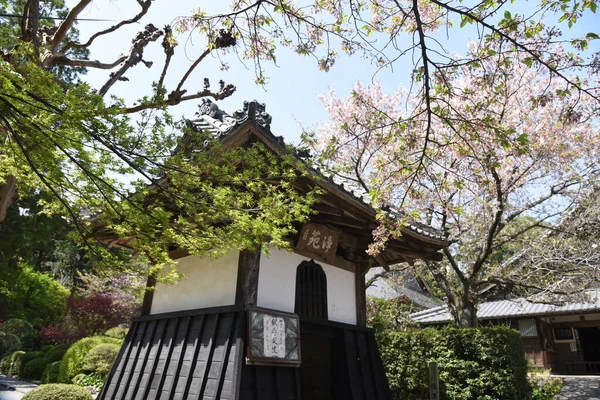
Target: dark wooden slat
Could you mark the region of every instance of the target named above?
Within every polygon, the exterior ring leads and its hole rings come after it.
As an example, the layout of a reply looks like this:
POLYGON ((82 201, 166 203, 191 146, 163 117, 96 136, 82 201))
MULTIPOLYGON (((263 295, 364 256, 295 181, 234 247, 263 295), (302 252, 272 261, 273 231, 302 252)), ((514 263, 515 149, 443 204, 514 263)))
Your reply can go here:
POLYGON ((363 388, 366 400, 367 399, 377 400, 377 395, 375 389, 375 378, 371 363, 370 361, 372 356, 368 350, 366 334, 363 332, 355 332, 359 357, 359 361, 361 376, 363 379, 363 388))
MULTIPOLYGON (((169 346, 167 351, 167 355, 165 359, 165 362, 158 385, 156 390, 158 399, 163 396, 161 395, 165 381, 169 371, 169 367, 172 357, 173 352, 176 345, 176 341, 180 326, 181 318, 175 318, 175 326, 173 335, 169 343, 169 346)), ((187 317, 185 321, 189 322, 189 317, 187 317)), ((185 328, 187 331, 187 326, 185 328)))
POLYGON ((367 337, 368 349, 370 354, 370 358, 375 377, 375 381, 377 396, 378 400, 391 400, 391 394, 384 367, 378 349, 374 334, 373 332, 366 332, 367 337))
POLYGON ((185 353, 187 349, 187 345, 192 326, 193 326, 192 322, 193 316, 187 317, 185 332, 183 340, 181 347, 179 359, 177 362, 176 368, 174 374, 169 396, 168 397, 169 400, 173 400, 177 387, 178 378, 181 371, 185 356, 185 353))
POLYGON ((165 336, 168 331, 169 320, 164 320, 163 324, 163 328, 161 332, 160 337, 156 346, 157 351, 148 374, 148 379, 146 383, 142 397, 145 400, 149 399, 148 395, 151 389, 151 387, 154 376, 159 360, 162 346, 165 336))
POLYGON ((124 382, 124 393, 117 398, 126 398, 127 392, 130 387, 131 380, 134 375, 139 358, 139 354, 141 350, 142 346, 143 339, 146 333, 148 322, 143 322, 136 325, 144 328, 140 328, 140 332, 134 336, 134 340, 138 338, 137 340, 135 354, 133 358, 129 357, 130 367, 130 372, 127 378, 124 382))
POLYGON ((214 316, 215 320, 215 325, 211 339, 210 338, 209 352, 208 356, 205 362, 205 367, 203 372, 203 376, 201 380, 201 384, 200 388, 198 392, 198 398, 203 398, 207 383, 209 374, 211 369, 212 359, 214 354, 215 348, 215 342, 217 338, 221 319, 221 314, 217 314, 214 316))
POLYGON ((246 312, 238 313, 238 321, 239 325, 235 342, 235 350, 233 368, 233 372, 232 383, 233 387, 232 392, 232 399, 238 400, 240 396, 243 363, 244 357, 244 344, 246 317, 246 312))
POLYGON ((204 330, 206 325, 206 321, 209 317, 204 315, 200 316, 201 320, 200 324, 201 328, 197 338, 194 344, 194 348, 193 355, 191 362, 190 370, 189 370, 186 384, 183 392, 186 396, 189 392, 190 388, 193 378, 194 372, 198 358, 199 353, 201 346, 202 338, 204 334, 204 330))
POLYGON ((372 400, 370 399, 365 399, 362 387, 363 383, 358 366, 358 356, 356 350, 356 332, 349 330, 345 330, 344 334, 344 338, 347 361, 349 375, 350 385, 352 392, 353 400, 372 400))
POLYGON ((168 324, 167 323, 166 331, 163 336, 163 340, 158 352, 156 362, 155 369, 152 375, 152 379, 149 383, 150 387, 147 398, 152 399, 160 399, 161 393, 158 389, 164 372, 167 367, 169 353, 172 347, 174 341, 174 337, 176 333, 176 329, 178 322, 178 318, 174 318, 167 320, 168 324))
POLYGON ((159 322, 157 321, 150 321, 146 323, 153 325, 152 326, 152 330, 149 335, 145 335, 148 340, 147 343, 148 346, 142 358, 142 363, 137 371, 138 375, 136 380, 133 386, 133 391, 129 399, 134 399, 140 386, 141 382, 143 378, 146 364, 147 364, 148 358, 152 350, 154 338, 156 333, 159 322))
MULTIPOLYGON (((237 352, 237 339, 242 328, 243 319, 241 313, 236 314, 232 314, 233 320, 231 326, 230 334, 226 346, 226 351, 223 363, 223 367, 219 374, 219 386, 216 394, 215 395, 215 399, 220 399, 222 394, 223 388, 227 375, 224 371, 227 371, 230 367, 235 369, 235 361, 231 367, 229 361, 232 354, 232 346, 234 352, 233 356, 236 356, 235 352, 237 352), (233 346, 229 343, 236 343, 233 346)), ((234 388, 236 384, 234 381, 235 375, 236 377, 235 371, 232 371, 233 375, 231 380, 234 388)), ((230 399, 233 400, 238 400, 232 395, 235 391, 232 387, 230 399)))
MULTIPOLYGON (((126 373, 128 364, 130 361, 131 352, 133 347, 133 342, 134 342, 139 330, 140 324, 135 324, 132 330, 134 331, 129 341, 125 342, 123 346, 128 348, 123 354, 123 355, 120 359, 119 365, 116 369, 118 376, 114 386, 113 393, 109 398, 110 399, 114 397, 119 398, 119 393, 121 389, 121 385, 122 379, 126 373)), ((131 368, 130 373, 131 375, 131 368)))
MULTIPOLYGON (((98 399, 102 400, 105 399, 111 399, 106 397, 110 385, 118 368, 118 364, 116 363, 111 369, 107 378, 106 382, 98 396, 98 399)), ((131 327, 127 334, 123 344, 117 356, 117 359, 120 364, 122 359, 125 352, 126 348, 125 344, 129 342, 133 337, 134 332, 131 327)))

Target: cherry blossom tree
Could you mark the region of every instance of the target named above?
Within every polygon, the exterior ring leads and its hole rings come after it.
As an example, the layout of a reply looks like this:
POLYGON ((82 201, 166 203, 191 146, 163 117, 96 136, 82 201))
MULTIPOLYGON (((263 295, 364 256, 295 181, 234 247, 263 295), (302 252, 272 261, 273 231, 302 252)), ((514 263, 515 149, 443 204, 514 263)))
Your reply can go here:
MULTIPOLYGON (((374 233, 375 240, 369 251, 375 255, 384 247, 387 239, 400 234, 398 227, 415 219, 427 222, 447 231, 452 244, 445 251, 444 262, 414 265, 420 275, 430 279, 445 298, 459 327, 476 326, 476 306, 490 285, 497 285, 514 293, 567 292, 590 282, 574 278, 562 279, 564 264, 539 263, 538 267, 507 265, 507 249, 517 243, 519 248, 531 246, 582 200, 597 179, 600 144, 598 118, 597 89, 593 89, 592 96, 582 96, 580 92, 564 90, 564 84, 539 62, 530 63, 522 52, 501 53, 481 60, 478 66, 467 64, 435 75, 436 83, 430 94, 431 114, 422 108, 422 96, 401 88, 393 94, 385 94, 379 85, 367 86, 358 83, 349 97, 340 97, 333 91, 322 98, 331 119, 306 136, 306 141, 320 156, 320 162, 342 177, 368 191, 374 204, 380 209, 380 226, 374 233)), ((472 44, 468 57, 475 57, 489 51, 488 45, 472 44)), ((595 77, 579 77, 582 85, 596 86, 595 77)), ((560 45, 551 50, 559 61, 565 53, 560 45)), ((596 264, 588 263, 585 268, 595 270, 596 264)))

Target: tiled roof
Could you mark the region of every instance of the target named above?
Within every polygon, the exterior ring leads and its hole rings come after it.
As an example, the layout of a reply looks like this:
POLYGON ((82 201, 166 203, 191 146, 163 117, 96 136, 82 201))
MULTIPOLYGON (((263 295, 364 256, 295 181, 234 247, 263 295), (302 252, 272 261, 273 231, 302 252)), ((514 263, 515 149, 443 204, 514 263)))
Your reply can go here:
MULTIPOLYGON (((265 104, 254 101, 245 101, 242 108, 230 115, 222 110, 209 99, 204 99, 200 105, 195 119, 188 121, 194 130, 207 132, 218 138, 224 138, 235 131, 235 128, 248 121, 252 121, 262 128, 264 132, 270 135, 283 146, 286 146, 282 136, 275 136, 270 130, 271 116, 267 113, 265 104)), ((310 165, 308 161, 310 157, 304 152, 299 152, 295 155, 318 175, 337 187, 363 205, 368 207, 374 212, 368 193, 356 183, 315 165, 310 165)), ((410 222, 404 228, 423 237, 442 242, 447 241, 447 233, 424 224, 417 222, 410 222)), ((402 218, 402 214, 393 210, 386 210, 393 218, 402 218)))
MULTIPOLYGON (((587 302, 565 302, 562 304, 549 304, 532 302, 522 298, 511 300, 505 300, 486 302, 480 304, 477 312, 477 316, 479 320, 506 318, 534 316, 545 316, 564 315, 580 313, 600 312, 600 290, 596 289, 587 292, 587 302)), ((416 313, 410 315, 410 318, 417 323, 430 324, 446 323, 452 320, 449 310, 446 306, 442 306, 416 313)))

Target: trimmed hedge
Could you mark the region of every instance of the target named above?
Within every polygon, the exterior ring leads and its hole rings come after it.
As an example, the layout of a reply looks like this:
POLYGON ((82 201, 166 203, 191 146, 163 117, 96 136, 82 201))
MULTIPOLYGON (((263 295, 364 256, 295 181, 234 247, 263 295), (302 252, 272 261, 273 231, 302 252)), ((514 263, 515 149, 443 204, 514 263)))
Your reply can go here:
POLYGON ((82 339, 72 344, 63 357, 61 362, 58 379, 58 382, 64 383, 68 383, 72 382, 73 378, 79 374, 84 373, 83 361, 85 357, 90 350, 98 345, 106 343, 122 345, 122 340, 101 336, 95 336, 82 339))
POLYGON ((111 367, 118 355, 121 346, 116 344, 104 343, 96 346, 89 351, 85 356, 83 360, 83 369, 88 372, 95 373, 102 377, 107 377, 111 367))
POLYGON ((46 358, 36 358, 29 361, 25 364, 21 377, 27 380, 41 380, 44 371, 49 362, 46 358))
POLYGON ((379 335, 381 353, 394 399, 420 399, 429 397, 428 384, 428 363, 434 361, 438 363, 440 382, 440 400, 492 400, 496 399, 509 400, 522 400, 530 397, 531 391, 527 381, 527 366, 519 332, 503 327, 487 328, 465 329, 445 328, 440 330, 429 328, 419 332, 392 332, 379 335))
POLYGON ((126 336, 129 330, 129 328, 114 327, 106 331, 104 335, 108 337, 110 337, 118 339, 125 339, 126 336))
POLYGON ((42 383, 46 384, 49 383, 56 383, 58 382, 58 378, 61 361, 57 361, 47 365, 43 372, 42 377, 42 383))
POLYGON ((39 386, 28 393, 23 398, 23 400, 58 400, 56 399, 65 400, 93 400, 93 398, 89 392, 85 389, 76 385, 66 384, 46 384, 39 386))

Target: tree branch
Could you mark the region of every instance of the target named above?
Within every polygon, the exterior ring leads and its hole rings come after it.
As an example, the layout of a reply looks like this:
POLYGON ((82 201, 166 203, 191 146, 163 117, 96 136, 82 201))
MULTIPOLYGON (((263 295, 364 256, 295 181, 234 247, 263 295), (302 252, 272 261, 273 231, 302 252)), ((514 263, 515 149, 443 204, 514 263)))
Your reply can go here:
POLYGON ((122 21, 120 23, 116 24, 105 30, 97 32, 90 37, 87 42, 82 44, 70 41, 61 49, 60 53, 65 54, 71 49, 76 48, 87 48, 99 37, 113 32, 119 29, 123 26, 130 24, 137 23, 148 11, 151 5, 152 5, 151 0, 137 0, 138 4, 142 7, 141 11, 131 19, 122 21))
POLYGON ((57 53, 61 42, 63 41, 68 32, 72 27, 78 16, 93 0, 81 0, 78 4, 73 7, 69 13, 66 18, 59 26, 57 30, 52 37, 49 42, 50 46, 50 54, 53 55, 57 53))

